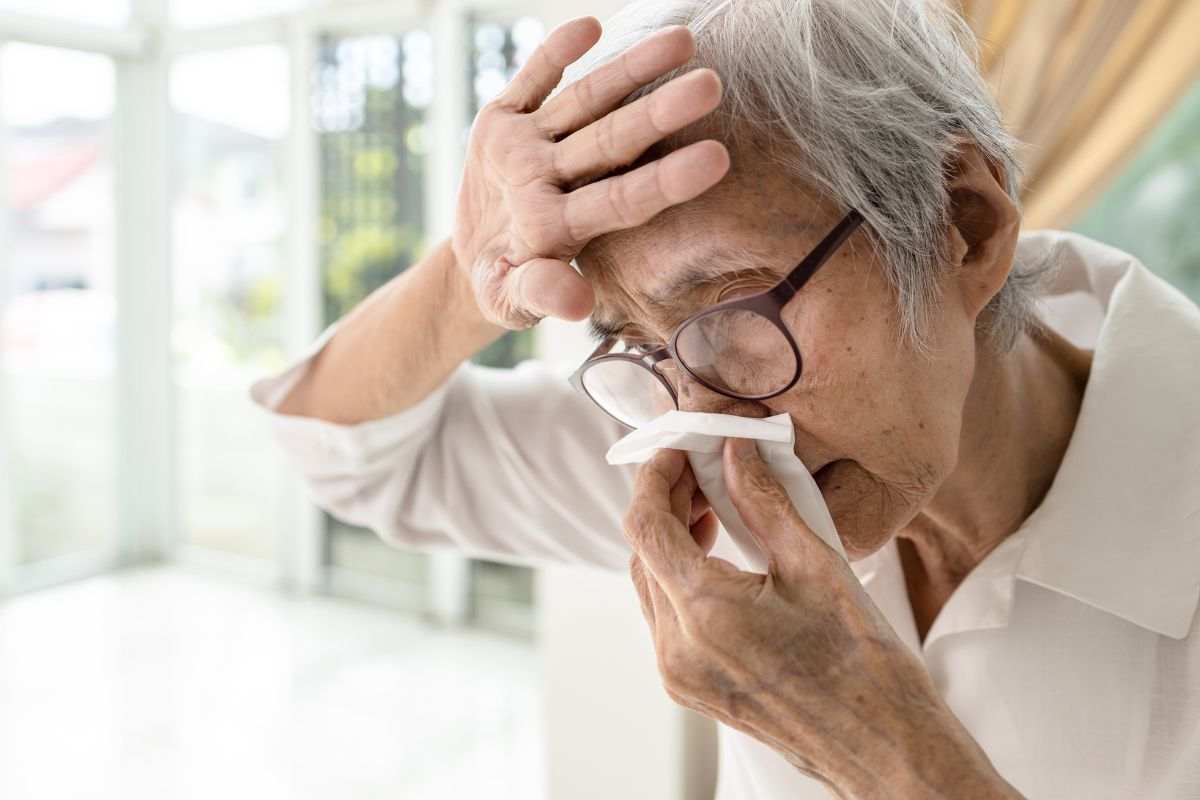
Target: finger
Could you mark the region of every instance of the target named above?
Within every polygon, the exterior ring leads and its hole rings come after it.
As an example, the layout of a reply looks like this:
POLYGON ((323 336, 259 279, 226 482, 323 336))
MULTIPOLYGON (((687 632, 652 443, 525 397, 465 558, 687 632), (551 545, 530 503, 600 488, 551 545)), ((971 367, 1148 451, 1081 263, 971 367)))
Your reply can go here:
POLYGON ((562 134, 577 130, 603 117, 637 89, 689 61, 695 53, 695 42, 691 31, 683 26, 673 26, 653 33, 615 59, 599 67, 548 101, 536 114, 540 127, 555 134, 562 134))
POLYGON ((631 557, 630 566, 630 573, 639 601, 643 615, 651 629, 653 639, 656 623, 656 617, 648 583, 648 578, 640 557, 636 553, 631 557))
POLYGON ((688 527, 678 519, 672 507, 671 491, 683 475, 686 459, 682 451, 662 449, 640 467, 635 478, 634 497, 625 519, 624 532, 632 548, 641 559, 650 574, 673 601, 679 599, 676 594, 687 585, 704 560, 704 554, 690 535, 688 527))
POLYGON ((655 624, 653 633, 656 650, 661 648, 661 644, 667 637, 678 636, 680 632, 679 617, 674 605, 668 594, 663 589, 660 583, 647 570, 646 577, 646 584, 651 606, 655 617, 655 624))
POLYGON ((719 524, 716 515, 709 509, 698 518, 696 522, 691 525, 690 529, 692 537, 706 555, 712 552, 718 534, 719 524))
POLYGON ((814 560, 823 557, 820 548, 828 548, 806 525, 795 510, 785 489, 773 476, 759 454, 753 440, 732 437, 726 440, 723 456, 723 467, 730 497, 737 512, 768 559, 768 573, 787 579, 799 579, 808 573, 814 560))
POLYGON ((671 600, 654 577, 646 568, 639 556, 635 555, 633 559, 639 571, 640 591, 644 593, 644 599, 639 598, 643 605, 643 614, 648 613, 654 620, 651 632, 657 650, 664 637, 679 634, 679 619, 671 600))
POLYGON ((566 228, 570 237, 577 242, 585 242, 602 234, 643 225, 666 208, 694 199, 720 181, 728 171, 730 164, 729 154, 724 145, 713 140, 705 140, 690 145, 623 175, 612 177, 586 185, 566 195, 564 211, 566 228))
POLYGON ((573 180, 603 174, 633 162, 652 144, 696 121, 717 108, 721 97, 721 83, 717 73, 708 69, 697 69, 675 79, 648 95, 603 117, 569 136, 557 145, 556 165, 560 178, 573 180))
POLYGON ((568 264, 559 260, 541 258, 531 260, 511 270, 505 278, 505 288, 511 306, 539 318, 552 317, 572 321, 582 320, 591 313, 594 302, 594 294, 590 284, 568 264))
POLYGON ((555 28, 534 52, 498 98, 502 102, 522 110, 530 111, 538 108, 561 80, 566 67, 580 58, 597 43, 603 30, 598 20, 590 16, 571 20, 555 28))
POLYGON ((672 512, 682 525, 689 526, 691 521, 691 514, 693 499, 698 489, 698 485, 690 465, 685 458, 685 462, 680 477, 671 489, 670 498, 672 512))

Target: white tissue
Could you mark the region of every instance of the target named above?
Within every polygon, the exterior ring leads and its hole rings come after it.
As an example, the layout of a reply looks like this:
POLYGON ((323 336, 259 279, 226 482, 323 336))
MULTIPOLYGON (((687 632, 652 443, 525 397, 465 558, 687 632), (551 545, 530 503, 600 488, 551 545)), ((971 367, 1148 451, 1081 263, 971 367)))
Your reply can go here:
POLYGON ((755 439, 760 455, 785 489, 800 516, 813 532, 845 560, 845 553, 824 499, 810 472, 794 452, 794 431, 789 414, 783 413, 763 420, 730 415, 672 410, 619 440, 606 454, 609 464, 641 463, 649 459, 656 450, 663 447, 685 451, 700 487, 721 524, 724 535, 719 534, 712 554, 728 559, 741 568, 762 573, 766 571, 766 559, 737 513, 726 487, 722 463, 723 441, 729 437, 755 439))

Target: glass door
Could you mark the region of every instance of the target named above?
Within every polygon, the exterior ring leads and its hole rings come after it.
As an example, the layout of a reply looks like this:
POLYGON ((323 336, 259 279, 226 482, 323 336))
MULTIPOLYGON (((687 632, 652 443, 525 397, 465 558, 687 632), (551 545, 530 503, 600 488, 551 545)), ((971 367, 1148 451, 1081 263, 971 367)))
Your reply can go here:
POLYGON ((92 561, 110 558, 116 545, 115 299, 112 128, 115 68, 108 57, 12 42, 0 48, 0 114, 4 127, 4 231, 0 293, 0 409, 5 445, 9 521, 14 532, 11 556, 18 569, 66 559, 92 561))
POLYGON ((282 45, 267 44, 184 55, 174 59, 170 69, 172 175, 172 336, 179 537, 188 554, 247 557, 261 560, 263 570, 271 570, 283 537, 278 510, 284 487, 280 454, 263 419, 247 401, 246 387, 257 377, 284 364, 283 298, 287 212, 284 184, 284 144, 290 123, 288 54, 282 45))
MULTIPOLYGON (((312 123, 318 135, 320 203, 319 223, 323 313, 325 325, 339 319, 370 293, 413 264, 426 248, 425 156, 429 135, 425 117, 435 92, 433 41, 428 30, 417 25, 402 33, 360 35, 324 33, 317 44, 312 123)), ((336 592, 338 583, 376 584, 394 603, 423 611, 430 577, 428 556, 386 546, 374 533, 327 517, 327 563, 336 592)))

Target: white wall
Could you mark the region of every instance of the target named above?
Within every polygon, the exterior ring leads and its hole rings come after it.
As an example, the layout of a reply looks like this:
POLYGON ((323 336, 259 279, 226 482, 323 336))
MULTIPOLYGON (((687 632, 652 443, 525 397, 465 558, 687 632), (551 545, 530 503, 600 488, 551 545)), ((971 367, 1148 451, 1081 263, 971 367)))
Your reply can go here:
POLYGON ((539 637, 543 672, 543 696, 549 772, 547 798, 560 800, 712 800, 717 764, 715 730, 710 721, 671 702, 662 689, 651 639, 628 575, 578 568, 543 569, 538 576, 539 637))

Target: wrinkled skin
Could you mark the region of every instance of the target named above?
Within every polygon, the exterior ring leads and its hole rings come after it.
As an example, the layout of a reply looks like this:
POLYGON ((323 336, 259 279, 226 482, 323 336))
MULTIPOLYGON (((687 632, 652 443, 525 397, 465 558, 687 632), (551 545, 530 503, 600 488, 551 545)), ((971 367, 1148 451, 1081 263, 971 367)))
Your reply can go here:
MULTIPOLYGON (((692 551, 693 573, 671 576, 687 561, 688 526, 699 513, 697 540, 711 521, 680 454, 672 453, 645 467, 625 528, 635 553, 630 568, 655 639, 665 686, 677 701, 762 740, 835 792, 854 797, 1015 797, 940 698, 921 664, 898 639, 847 567, 805 527, 757 459, 726 461, 740 512, 775 556, 775 571, 764 578, 692 551), (672 588, 663 585, 651 559, 665 541, 677 541, 682 549, 658 562, 672 588), (687 514, 671 519, 661 511, 668 496, 688 495, 687 514)), ((979 317, 1011 267, 1018 218, 997 177, 973 147, 962 147, 953 178, 964 197, 962 223, 947 232, 957 266, 945 269, 941 305, 930 322, 924 353, 902 337, 895 297, 861 228, 785 308, 782 314, 804 357, 805 374, 793 390, 764 401, 738 401, 714 393, 670 365, 663 371, 675 385, 681 409, 760 417, 788 412, 794 422, 797 454, 813 471, 850 560, 864 559, 901 533, 917 536, 945 483, 959 468, 967 412, 985 410, 990 381, 979 377, 978 358, 990 358, 977 333, 979 317), (995 206, 988 222, 976 226, 973 213, 995 206)), ((701 198, 661 214, 647 226, 598 237, 577 258, 596 295, 595 314, 634 343, 662 344, 686 317, 723 299, 768 290, 836 224, 842 212, 784 178, 734 154, 732 175, 701 198), (665 303, 647 301, 690 264, 729 260, 728 278, 665 303)), ((964 575, 991 543, 961 541, 937 532, 934 561, 964 575)))
MULTIPOLYGON (((502 96, 482 111, 472 135, 458 208, 453 250, 486 318, 507 328, 526 328, 545 316, 603 319, 630 341, 661 344, 685 317, 719 300, 767 289, 793 267, 846 213, 753 157, 701 136, 660 159, 642 157, 655 143, 702 120, 720 102, 720 79, 708 70, 693 70, 629 106, 617 107, 631 91, 689 60, 695 47, 686 29, 667 29, 547 101, 565 68, 598 39, 599 23, 583 18, 555 29, 502 96), (655 305, 646 298, 694 263, 729 265, 722 279, 655 305)), ((716 525, 680 452, 664 451, 642 467, 624 529, 634 552, 630 572, 652 631, 665 688, 679 702, 756 737, 844 797, 1015 797, 937 694, 923 667, 889 628, 848 567, 805 527, 761 462, 729 445, 724 464, 736 506, 769 557, 768 575, 749 574, 708 555, 716 525)), ((805 374, 793 390, 763 402, 734 401, 707 390, 667 364, 683 409, 757 416, 787 412, 795 424, 797 453, 814 472, 851 560, 871 554, 899 534, 907 536, 928 574, 962 575, 996 543, 964 534, 933 511, 950 484, 978 485, 977 474, 964 474, 964 445, 976 456, 997 432, 978 425, 1019 372, 992 364, 977 336, 978 322, 1010 271, 1020 218, 996 171, 965 141, 946 173, 954 204, 938 305, 922 353, 901 337, 896 301, 861 227, 784 310, 784 319, 804 354, 805 374)), ((1006 532, 1009 518, 986 519, 971 508, 978 529, 1006 532)), ((985 509, 1027 505, 1026 498, 986 497, 985 509)), ((925 602, 910 584, 915 609, 938 608, 937 591, 925 602)))
POLYGON ((925 669, 896 637, 844 561, 807 527, 748 440, 728 440, 724 455, 726 478, 734 505, 768 558, 768 574, 746 573, 723 559, 707 556, 717 533, 711 511, 698 515, 693 500, 698 487, 682 452, 663 449, 639 471, 635 498, 625 519, 625 531, 635 552, 630 571, 653 636, 664 687, 673 700, 767 743, 804 773, 823 782, 841 797, 1016 797, 939 698, 925 669))
POLYGON ((601 26, 591 17, 571 22, 553 31, 501 95, 482 109, 472 129, 458 201, 453 248, 458 265, 471 280, 480 309, 490 321, 511 329, 525 329, 547 315, 576 321, 590 313, 593 293, 568 263, 594 236, 643 224, 665 208, 692 199, 715 184, 729 170, 728 154, 721 143, 703 140, 619 177, 589 181, 633 162, 648 147, 713 110, 720 100, 720 79, 710 70, 694 70, 663 86, 646 98, 615 111, 617 104, 639 86, 684 63, 694 54, 694 40, 685 28, 669 28, 654 35, 616 61, 547 101, 566 68, 598 41, 601 26))
MULTIPOLYGON (((897 335, 900 324, 894 297, 860 227, 782 312, 804 358, 802 381, 785 394, 762 402, 737 401, 712 392, 678 370, 670 370, 683 409, 768 417, 785 411, 792 417, 796 433, 796 453, 815 474, 851 561, 878 551, 925 504, 956 464, 962 413, 973 374, 976 343, 973 315, 951 296, 929 333, 932 358, 923 357, 897 335)), ((684 318, 722 299, 769 290, 837 224, 841 214, 781 176, 766 170, 756 174, 752 163, 700 199, 639 229, 598 238, 578 258, 595 291, 597 315, 628 324, 623 333, 634 341, 664 342, 684 318), (653 306, 645 300, 690 262, 712 263, 714 250, 734 257, 729 279, 676 299, 667 309, 653 306)))

